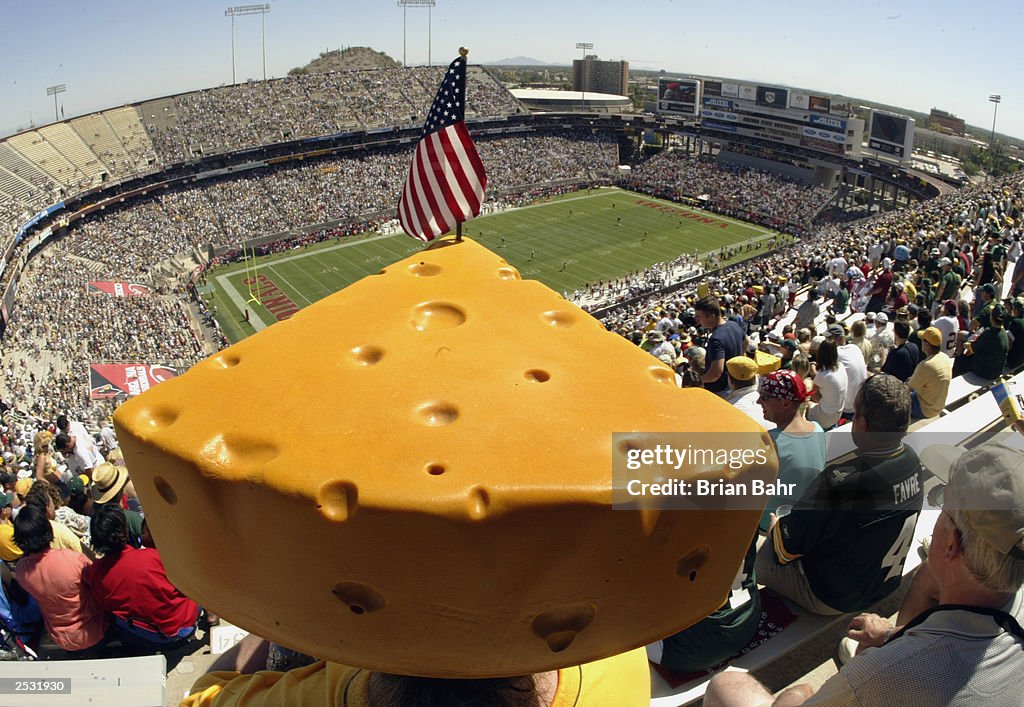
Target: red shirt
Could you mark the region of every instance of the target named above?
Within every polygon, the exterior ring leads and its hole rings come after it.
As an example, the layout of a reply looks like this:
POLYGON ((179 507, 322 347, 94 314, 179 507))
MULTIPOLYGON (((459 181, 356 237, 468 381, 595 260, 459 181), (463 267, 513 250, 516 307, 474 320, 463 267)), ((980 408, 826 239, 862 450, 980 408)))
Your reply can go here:
POLYGON ((149 548, 137 549, 127 545, 120 553, 106 556, 96 561, 86 576, 86 582, 101 606, 107 611, 122 619, 140 619, 167 636, 173 636, 181 629, 194 624, 198 617, 198 605, 175 588, 169 581, 157 550, 149 548))
POLYGON ((886 297, 893 282, 893 276, 891 271, 887 270, 883 270, 877 277, 871 292, 871 296, 879 296, 886 297))

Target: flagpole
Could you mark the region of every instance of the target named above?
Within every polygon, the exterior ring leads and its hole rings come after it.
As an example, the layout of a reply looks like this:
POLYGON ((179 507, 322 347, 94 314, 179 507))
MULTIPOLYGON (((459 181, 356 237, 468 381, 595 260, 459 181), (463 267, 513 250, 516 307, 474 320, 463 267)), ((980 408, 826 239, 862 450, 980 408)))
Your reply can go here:
POLYGON ((408 235, 425 242, 454 231, 457 242, 462 240, 462 222, 480 215, 487 182, 486 171, 465 122, 465 110, 468 49, 461 47, 457 58, 449 65, 425 120, 422 132, 413 154, 408 177, 398 202, 397 215, 402 228, 408 235))
MULTIPOLYGON (((462 233, 463 221, 458 221, 456 227, 456 242, 462 242, 462 233)), ((468 54, 468 49, 465 47, 460 47, 459 51, 459 55, 464 58, 466 58, 468 54)), ((463 96, 463 100, 465 101, 465 96, 463 96)))

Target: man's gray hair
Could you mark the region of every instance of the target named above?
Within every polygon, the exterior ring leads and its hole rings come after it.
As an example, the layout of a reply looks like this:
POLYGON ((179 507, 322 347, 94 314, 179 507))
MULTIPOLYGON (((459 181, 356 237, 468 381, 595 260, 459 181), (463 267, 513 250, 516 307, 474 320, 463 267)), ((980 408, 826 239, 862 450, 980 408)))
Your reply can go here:
POLYGON ((983 539, 980 535, 971 531, 968 513, 960 509, 946 509, 960 534, 966 567, 980 584, 987 589, 994 592, 1016 592, 1024 583, 1024 560, 1014 558, 1001 552, 983 539))

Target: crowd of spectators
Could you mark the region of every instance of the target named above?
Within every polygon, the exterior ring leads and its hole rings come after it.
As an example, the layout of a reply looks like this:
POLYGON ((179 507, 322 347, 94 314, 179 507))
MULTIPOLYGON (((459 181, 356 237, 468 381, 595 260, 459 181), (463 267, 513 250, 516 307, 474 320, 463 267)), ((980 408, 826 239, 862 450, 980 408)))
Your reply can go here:
POLYGON ((180 292, 123 297, 88 291, 89 280, 109 280, 88 263, 54 248, 30 262, 20 282, 18 302, 4 336, 3 400, 14 401, 19 410, 47 419, 62 410, 93 421, 107 418, 116 403, 110 400, 90 400, 89 365, 95 363, 126 363, 167 365, 186 369, 208 353, 180 292))
MULTIPOLYGON (((150 170, 207 155, 296 139, 370 129, 421 124, 446 67, 435 66, 301 74, 268 81, 254 81, 184 94, 139 104, 138 111, 145 127, 145 135, 133 131, 138 122, 125 127, 117 136, 136 164, 150 170)), ((75 171, 73 177, 51 176, 37 168, 19 168, 26 162, 7 145, 0 142, 0 164, 16 174, 16 193, 7 193, 0 187, 0 244, 29 216, 63 197, 93 185, 92 176, 79 183, 80 172, 75 171)), ((470 67, 467 75, 468 119, 514 115, 523 110, 517 100, 482 67, 470 67)))
POLYGON ((181 593, 169 582, 112 430, 105 426, 95 438, 82 423, 64 416, 27 418, 5 408, 0 427, 4 453, 0 481, 0 597, 0 657, 6 661, 40 654, 62 657, 57 651, 66 651, 66 657, 102 657, 96 650, 109 649, 114 655, 166 651, 185 647, 203 621, 206 628, 217 618, 204 614, 195 602, 181 593))
POLYGON ((791 232, 806 230, 816 215, 832 196, 833 191, 822 187, 804 185, 794 180, 755 169, 722 162, 710 155, 696 155, 677 150, 666 150, 635 167, 623 183, 628 188, 673 200, 696 199, 712 210, 749 221, 786 229, 791 232))
MULTIPOLYGON (((80 227, 58 247, 79 256, 103 263, 112 276, 132 280, 145 279, 153 265, 177 253, 191 254, 197 248, 232 246, 246 240, 338 221, 355 221, 393 211, 409 168, 411 147, 378 149, 344 156, 271 167, 165 191, 155 199, 94 217, 80 227)), ((587 181, 610 172, 616 166, 616 145, 610 138, 588 135, 530 135, 479 139, 477 146, 488 173, 491 198, 507 198, 506 193, 533 187, 537 182, 587 181)))
MULTIPOLYGON (((207 155, 288 140, 385 127, 420 125, 446 67, 435 66, 300 74, 276 80, 219 87, 173 97, 173 110, 163 112, 160 121, 147 120, 147 130, 163 162, 168 164, 207 155)), ((522 107, 485 69, 474 67, 467 74, 467 117, 515 115, 522 107)))
MULTIPOLYGON (((46 415, 56 408, 98 420, 108 413, 113 403, 89 400, 87 378, 90 363, 150 363, 186 368, 206 354, 204 345, 178 291, 161 291, 142 297, 115 297, 87 291, 88 280, 151 283, 153 266, 176 255, 198 253, 202 263, 210 247, 236 246, 248 239, 329 223, 339 223, 295 240, 287 237, 262 247, 260 253, 281 251, 308 242, 367 230, 391 219, 409 163, 408 149, 388 148, 356 155, 261 169, 238 176, 164 191, 154 198, 103 213, 75 226, 67 236, 30 261, 19 283, 18 301, 4 336, 4 396, 33 414, 46 415)), ((537 191, 537 174, 551 181, 583 183, 611 172, 616 162, 615 142, 588 134, 573 135, 527 135, 479 140, 479 150, 489 172, 491 198, 507 204, 520 191, 537 191)), ((210 328, 216 346, 224 343, 215 326, 210 328)))
MULTIPOLYGON (((856 390, 867 374, 886 373, 907 384, 914 393, 914 418, 933 418, 943 407, 951 375, 971 374, 981 381, 992 381, 1024 364, 1024 269, 1021 264, 1021 217, 1024 213, 1024 177, 1013 174, 1001 180, 969 188, 849 225, 832 224, 820 229, 817 235, 777 249, 761 257, 705 274, 667 295, 642 298, 604 313, 605 326, 654 350, 664 336, 675 342, 675 351, 663 359, 678 367, 681 377, 695 365, 690 347, 702 351, 708 336, 695 317, 695 301, 710 294, 724 309, 724 319, 734 321, 749 337, 750 348, 759 346, 781 357, 783 368, 807 367, 814 402, 807 417, 826 429, 850 420, 856 390), (861 373, 850 369, 850 350, 857 350, 861 373), (652 332, 657 332, 654 343, 646 342, 652 332)), ((712 362, 698 358, 702 371, 712 362)))
MULTIPOLYGON (((705 274, 666 296, 644 292, 673 285, 668 271, 698 265, 691 255, 596 287, 612 294, 627 292, 642 299, 607 315, 604 323, 676 368, 682 384, 705 387, 742 408, 753 401, 762 408, 758 423, 780 429, 772 438, 791 459, 812 452, 815 469, 801 467, 803 493, 773 498, 762 524, 774 541, 747 553, 744 597, 709 617, 723 656, 735 649, 717 628, 751 614, 751 591, 759 582, 815 613, 832 614, 862 610, 896 590, 901 580, 886 563, 893 543, 922 506, 917 458, 903 445, 899 457, 888 453, 914 417, 933 416, 934 391, 926 386, 965 369, 991 380, 1024 361, 1024 299, 1000 303, 1004 281, 1014 296, 1024 291, 1024 269, 1009 266, 1021 262, 1021 220, 1024 215, 1024 177, 1010 177, 857 223, 822 227, 818 233, 749 261, 705 274), (851 414, 856 430, 874 432, 858 448, 857 473, 880 476, 879 499, 895 484, 917 489, 895 508, 863 507, 856 513, 809 514, 835 500, 821 489, 830 472, 821 453, 824 430, 848 423, 851 414), (811 559, 817 539, 840 525, 847 543, 826 562, 811 559), (781 372, 760 378, 751 340, 779 355, 781 372), (943 316, 951 318, 952 340, 938 325, 943 316), (843 320, 855 322, 849 338, 843 320), (793 446, 807 435, 807 448, 793 446), (984 369, 972 365, 981 353, 984 369)), ((191 190, 168 194, 138 210, 138 241, 117 248, 88 227, 31 261, 20 284, 18 309, 7 333, 6 395, 39 421, 6 422, 5 457, 11 487, 37 467, 28 440, 61 409, 83 416, 98 415, 71 376, 98 355, 106 360, 152 360, 173 349, 185 366, 203 354, 178 293, 119 298, 87 293, 83 283, 101 274, 145 274, 131 257, 178 217, 197 232, 236 232, 277 221, 232 221, 218 213, 233 200, 264 188, 259 179, 243 183, 222 182, 204 194, 191 190), (39 360, 50 361, 48 370, 38 373, 39 360)), ((179 620, 140 636, 124 616, 130 597, 104 591, 100 573, 132 571, 133 563, 157 566, 158 555, 137 555, 151 549, 127 508, 132 503, 126 475, 104 462, 66 479, 74 437, 35 454, 60 454, 55 492, 24 489, 12 527, 15 550, 23 553, 25 583, 54 642, 70 651, 91 649, 108 638, 113 625, 126 646, 139 639, 171 646, 193 634, 200 613, 163 578, 158 587, 181 608, 179 620), (54 601, 73 594, 89 635, 71 635, 57 621, 54 601), (59 597, 34 580, 41 566, 61 576, 59 597), (92 507, 70 501, 91 485, 92 507), (94 519, 87 534, 71 513, 94 519), (74 523, 79 531, 56 532, 54 524, 74 523)), ((268 174, 267 199, 284 201, 297 182, 333 174, 339 167, 331 161, 268 174)), ((669 650, 692 657, 693 634, 682 633, 655 649, 661 661, 669 650)), ((381 176, 356 161, 345 165, 377 187, 381 176)), ((133 214, 129 208, 90 225, 133 214)), ((508 149, 519 160, 529 143, 508 149)), ((242 210, 261 207, 245 201, 242 210)))

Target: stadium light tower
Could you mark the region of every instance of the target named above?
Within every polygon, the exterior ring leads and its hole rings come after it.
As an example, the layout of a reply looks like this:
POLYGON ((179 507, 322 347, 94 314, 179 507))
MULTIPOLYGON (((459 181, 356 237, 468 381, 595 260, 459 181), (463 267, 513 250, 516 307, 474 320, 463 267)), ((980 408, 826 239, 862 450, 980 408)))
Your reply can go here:
POLYGON ((236 84, 235 57, 234 26, 234 16, 261 15, 262 44, 263 70, 263 80, 266 80, 265 24, 265 15, 270 12, 271 8, 269 4, 261 4, 259 5, 248 5, 234 6, 230 7, 225 10, 225 16, 231 17, 231 45, 232 67, 232 84, 236 84))
POLYGON ((66 83, 52 86, 46 88, 46 95, 53 95, 55 104, 55 122, 59 122, 58 103, 57 95, 66 91, 66 83))
POLYGON ((989 101, 993 103, 993 122, 990 143, 990 150, 994 149, 995 136, 996 118, 998 106, 1001 101, 1001 94, 989 94, 989 101))
POLYGON ((578 49, 582 50, 582 60, 580 74, 581 96, 581 108, 585 113, 585 89, 586 85, 585 76, 586 78, 585 65, 587 51, 594 49, 594 44, 589 42, 577 42, 575 46, 578 49))
POLYGON ((427 7, 428 11, 428 66, 432 66, 431 52, 432 34, 432 29, 431 8, 436 7, 436 0, 398 0, 397 4, 403 8, 403 67, 407 66, 406 53, 406 36, 407 34, 406 25, 407 7, 427 7))

